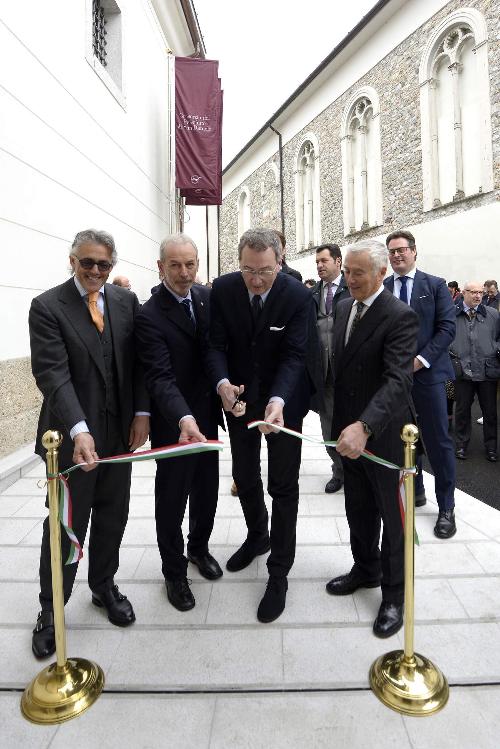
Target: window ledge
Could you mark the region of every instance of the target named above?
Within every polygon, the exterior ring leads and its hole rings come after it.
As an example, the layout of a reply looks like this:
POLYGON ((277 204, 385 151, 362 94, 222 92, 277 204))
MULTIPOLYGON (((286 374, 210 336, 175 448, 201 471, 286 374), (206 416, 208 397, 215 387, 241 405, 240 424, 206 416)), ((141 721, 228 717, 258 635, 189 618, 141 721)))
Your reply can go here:
POLYGON ((476 200, 487 194, 494 191, 494 188, 485 191, 481 191, 470 195, 466 195, 458 199, 449 201, 440 205, 422 209, 424 213, 429 213, 434 211, 438 211, 444 208, 448 208, 451 206, 455 206, 471 200, 476 200))
POLYGON ((104 67, 92 53, 87 53, 86 58, 87 62, 108 89, 120 106, 126 111, 127 107, 127 103, 126 98, 122 91, 116 84, 104 67))

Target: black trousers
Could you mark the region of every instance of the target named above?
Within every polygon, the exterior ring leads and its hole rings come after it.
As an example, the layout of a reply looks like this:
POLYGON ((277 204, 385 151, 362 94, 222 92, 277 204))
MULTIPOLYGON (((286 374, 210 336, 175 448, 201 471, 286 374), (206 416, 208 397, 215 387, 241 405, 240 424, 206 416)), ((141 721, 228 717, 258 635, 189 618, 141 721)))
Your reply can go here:
MULTIPOLYGON (((301 456, 301 440, 282 433, 265 434, 268 453, 268 491, 273 500, 270 536, 271 552, 267 562, 269 574, 280 577, 286 577, 294 562, 296 541, 296 526, 299 496, 299 475, 301 456)), ((258 428, 248 429, 247 424, 254 420, 263 419, 267 402, 268 401, 247 405, 246 416, 237 418, 228 413, 227 418, 232 454, 232 474, 237 486, 240 501, 247 526, 249 541, 256 542, 268 538, 268 513, 265 505, 260 463, 261 433, 258 428)), ((302 421, 297 424, 286 424, 289 428, 300 432, 302 428, 302 421)))
POLYGON ((157 538, 162 564, 162 571, 165 578, 175 580, 186 576, 188 561, 184 554, 184 541, 181 526, 185 513, 188 496, 189 496, 189 530, 187 550, 194 555, 201 555, 207 553, 209 539, 213 528, 218 496, 219 476, 217 451, 175 458, 164 459, 157 461, 155 488, 155 513, 157 538))
POLYGON ((477 382, 459 379, 455 383, 455 398, 456 402, 455 421, 455 435, 457 447, 466 449, 470 440, 471 432, 471 409, 476 393, 483 415, 483 436, 485 449, 497 451, 497 380, 488 380, 477 382))
POLYGON ((379 466, 361 457, 356 460, 342 458, 344 466, 344 485, 346 514, 349 525, 351 549, 356 569, 367 579, 381 579, 383 600, 397 604, 402 603, 404 598, 404 535, 398 500, 398 489, 399 475, 398 471, 379 466), (383 524, 382 543, 379 550, 381 520, 383 524))
MULTIPOLYGON (((100 465, 88 473, 80 469, 71 473, 68 478, 72 501, 72 527, 81 545, 84 543, 90 518, 88 581, 91 591, 102 592, 112 587, 119 564, 119 550, 128 517, 130 492, 131 464, 100 465)), ((42 609, 52 610, 52 590, 49 518, 44 519, 40 561, 40 601, 42 609)), ((128 446, 124 444, 119 420, 108 414, 106 435, 100 457, 128 452, 128 446)), ((70 550, 70 541, 61 526, 61 540, 64 598, 65 603, 69 600, 79 563, 64 565, 70 550)))

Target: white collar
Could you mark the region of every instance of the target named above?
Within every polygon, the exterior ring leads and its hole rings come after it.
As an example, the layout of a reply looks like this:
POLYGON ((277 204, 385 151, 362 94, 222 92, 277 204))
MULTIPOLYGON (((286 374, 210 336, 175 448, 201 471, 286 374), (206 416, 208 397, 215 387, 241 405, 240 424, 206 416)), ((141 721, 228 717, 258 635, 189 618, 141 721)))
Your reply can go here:
MULTIPOLYGON (((84 297, 88 296, 89 292, 85 289, 79 281, 75 274, 73 277, 73 279, 77 289, 82 297, 84 297)), ((104 298, 104 284, 100 287, 99 291, 99 295, 100 293, 104 298)))

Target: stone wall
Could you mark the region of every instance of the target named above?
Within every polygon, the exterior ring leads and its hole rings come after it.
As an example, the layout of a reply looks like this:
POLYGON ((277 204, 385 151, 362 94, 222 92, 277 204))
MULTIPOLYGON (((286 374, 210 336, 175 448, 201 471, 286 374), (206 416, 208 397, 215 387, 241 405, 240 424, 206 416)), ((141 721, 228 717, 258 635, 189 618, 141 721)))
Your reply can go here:
POLYGON ((36 427, 41 404, 41 396, 31 372, 30 358, 25 358, 6 360, 0 362, 0 457, 10 453, 29 442, 35 440, 36 427))
MULTIPOLYGON (((295 231, 294 156, 306 133, 311 131, 318 137, 321 205, 321 236, 323 242, 337 242, 340 246, 362 238, 388 233, 396 228, 437 220, 449 214, 472 209, 499 200, 500 176, 500 45, 498 40, 500 0, 472 0, 465 2, 453 0, 396 48, 284 145, 284 184, 285 230, 287 241, 287 260, 297 258, 295 231), (494 171, 494 191, 425 212, 422 205, 422 180, 420 98, 418 71, 425 44, 437 24, 452 12, 465 6, 477 8, 484 16, 488 25, 490 92, 492 119, 494 171), (375 227, 344 237, 340 130, 343 111, 351 95, 364 84, 374 87, 380 96, 383 225, 375 227)), ((220 251, 222 272, 233 270, 237 265, 237 203, 241 185, 225 197, 220 212, 220 251)), ((261 184, 272 160, 278 165, 278 152, 243 181, 251 193, 252 227, 264 224, 261 184)), ((267 223, 280 229, 280 221, 277 216, 275 221, 267 223)))

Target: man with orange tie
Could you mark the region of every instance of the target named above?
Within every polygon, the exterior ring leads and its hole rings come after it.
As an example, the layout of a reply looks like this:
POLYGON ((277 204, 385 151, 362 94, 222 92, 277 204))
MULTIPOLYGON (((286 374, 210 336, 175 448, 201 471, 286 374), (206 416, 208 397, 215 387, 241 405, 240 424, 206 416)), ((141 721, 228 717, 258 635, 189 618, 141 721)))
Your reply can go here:
MULTIPOLYGON (((114 579, 119 563, 119 549, 127 520, 130 489, 131 463, 98 465, 96 459, 135 450, 146 441, 149 431, 149 401, 135 353, 133 330, 135 316, 139 308, 137 297, 126 289, 105 283, 117 259, 113 237, 106 232, 90 229, 77 234, 69 252, 73 278, 33 299, 29 315, 32 371, 43 397, 35 450, 44 460, 46 453, 41 441, 44 432, 51 428, 61 432, 63 440, 59 453, 59 469, 63 471, 75 463, 87 463, 85 467, 68 475, 73 504, 72 527, 82 547, 90 520, 88 579, 93 604, 106 610, 109 621, 118 626, 126 626, 136 621, 132 605, 115 584, 114 579)), ((44 522, 40 561, 40 613, 33 631, 32 650, 36 657, 47 657, 55 651, 52 599, 49 523, 47 517, 44 522)), ((78 564, 63 565, 64 603, 70 598, 78 564)), ((69 540, 64 532, 61 537, 63 561, 68 558, 69 540)))

